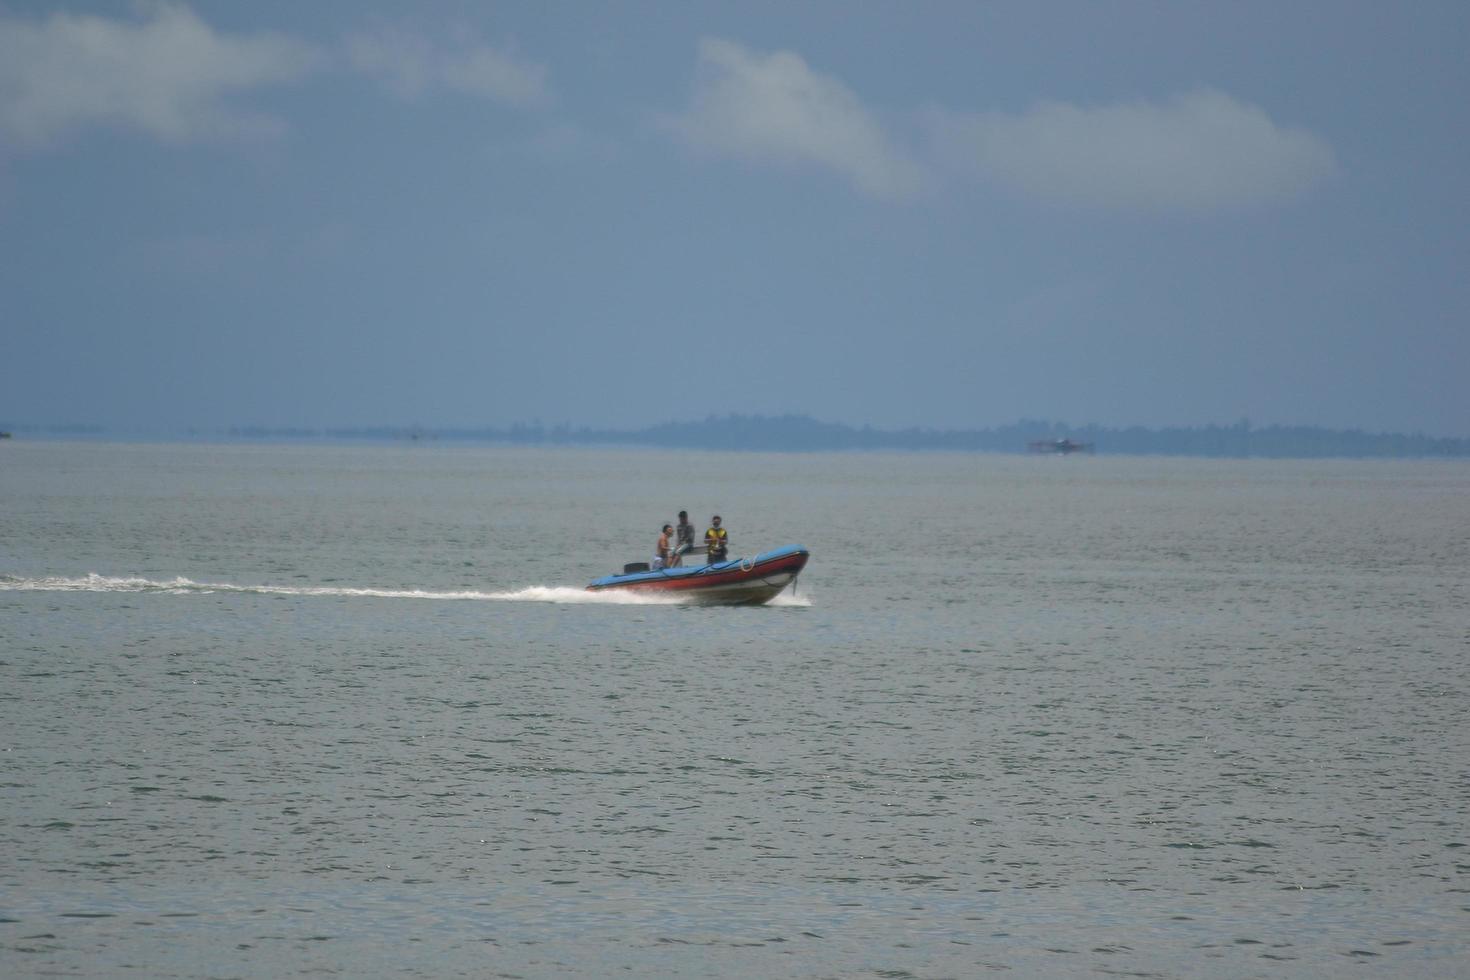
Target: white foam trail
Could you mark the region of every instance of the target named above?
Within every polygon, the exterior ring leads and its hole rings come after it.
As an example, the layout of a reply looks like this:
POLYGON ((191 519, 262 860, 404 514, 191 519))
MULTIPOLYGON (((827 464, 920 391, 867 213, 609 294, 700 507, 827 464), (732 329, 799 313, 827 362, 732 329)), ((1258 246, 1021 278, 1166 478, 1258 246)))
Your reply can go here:
POLYGON ((623 604, 634 605, 677 604, 677 598, 620 592, 592 592, 572 587, 534 586, 517 590, 493 592, 466 590, 459 591, 313 586, 284 586, 197 582, 181 577, 165 581, 134 577, 112 577, 92 573, 80 578, 57 577, 23 578, 0 576, 0 591, 33 591, 153 593, 174 595, 227 593, 290 596, 396 598, 443 600, 538 602, 569 604, 623 604))

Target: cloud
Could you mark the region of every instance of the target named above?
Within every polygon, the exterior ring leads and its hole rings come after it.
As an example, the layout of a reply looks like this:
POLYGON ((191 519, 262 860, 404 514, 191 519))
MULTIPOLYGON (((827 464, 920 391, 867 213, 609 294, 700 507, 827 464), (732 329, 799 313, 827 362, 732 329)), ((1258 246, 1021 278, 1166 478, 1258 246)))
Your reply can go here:
POLYGON ((353 35, 347 42, 349 62, 359 71, 380 77, 391 90, 404 99, 412 99, 434 90, 449 90, 519 108, 530 108, 549 102, 545 67, 521 60, 507 51, 493 48, 463 34, 452 47, 440 46, 419 33, 384 25, 372 31, 353 35))
POLYGON ((921 189, 927 178, 923 167, 893 143, 855 94, 838 80, 812 70, 799 55, 782 50, 765 56, 726 40, 705 39, 700 42, 695 85, 687 111, 666 121, 672 130, 697 149, 766 164, 817 167, 837 172, 863 192, 881 197, 904 197, 921 189))
POLYGON ((232 107, 224 101, 228 94, 297 78, 318 64, 318 52, 305 42, 273 34, 234 36, 218 33, 179 3, 159 3, 146 6, 141 21, 128 21, 57 13, 42 21, 0 17, 0 141, 32 149, 52 145, 68 133, 92 124, 133 128, 172 142, 267 136, 280 132, 282 124, 273 117, 232 107))
POLYGON ((936 110, 927 115, 937 157, 956 169, 1048 202, 1119 209, 1206 211, 1289 199, 1338 170, 1334 154, 1328 143, 1304 130, 1277 125, 1264 111, 1207 88, 1181 95, 1163 103, 1135 102, 1088 108, 1048 101, 1019 116, 997 113, 959 114, 936 110))

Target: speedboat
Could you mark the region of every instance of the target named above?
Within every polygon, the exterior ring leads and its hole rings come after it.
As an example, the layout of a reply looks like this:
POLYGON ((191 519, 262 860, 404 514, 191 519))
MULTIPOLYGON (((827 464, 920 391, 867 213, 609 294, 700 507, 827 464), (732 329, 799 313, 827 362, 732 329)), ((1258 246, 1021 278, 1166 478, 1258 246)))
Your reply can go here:
POLYGON ((697 566, 650 570, 646 563, 633 563, 625 566, 623 572, 599 578, 587 586, 588 591, 623 590, 678 599, 687 603, 731 605, 766 603, 795 581, 810 557, 807 549, 799 545, 789 545, 750 557, 697 566))

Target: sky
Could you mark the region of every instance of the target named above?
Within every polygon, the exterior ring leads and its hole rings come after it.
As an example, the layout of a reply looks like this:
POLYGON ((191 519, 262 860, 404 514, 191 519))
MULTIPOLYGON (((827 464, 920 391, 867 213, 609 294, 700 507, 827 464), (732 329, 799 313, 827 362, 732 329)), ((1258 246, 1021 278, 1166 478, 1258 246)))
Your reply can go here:
POLYGON ((718 415, 797 415, 872 427, 984 428, 1026 418, 1109 425, 1292 424, 1470 437, 1470 3, 1334 0, 1211 2, 518 2, 319 0, 0 3, 0 422, 164 429, 219 426, 501 426, 519 422, 625 428, 718 415))

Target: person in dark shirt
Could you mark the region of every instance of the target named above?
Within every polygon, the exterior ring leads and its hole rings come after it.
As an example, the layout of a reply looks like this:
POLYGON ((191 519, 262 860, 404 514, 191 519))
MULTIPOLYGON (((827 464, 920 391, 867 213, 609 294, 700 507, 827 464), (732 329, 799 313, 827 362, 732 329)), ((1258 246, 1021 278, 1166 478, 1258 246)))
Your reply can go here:
POLYGON ((688 512, 681 510, 678 515, 678 523, 676 527, 676 540, 670 565, 674 567, 681 565, 683 556, 693 550, 695 529, 688 519, 688 512))

